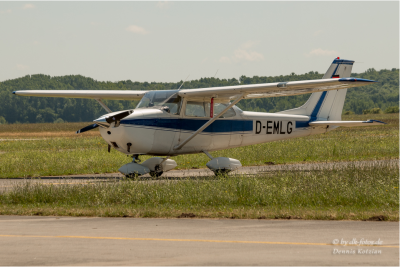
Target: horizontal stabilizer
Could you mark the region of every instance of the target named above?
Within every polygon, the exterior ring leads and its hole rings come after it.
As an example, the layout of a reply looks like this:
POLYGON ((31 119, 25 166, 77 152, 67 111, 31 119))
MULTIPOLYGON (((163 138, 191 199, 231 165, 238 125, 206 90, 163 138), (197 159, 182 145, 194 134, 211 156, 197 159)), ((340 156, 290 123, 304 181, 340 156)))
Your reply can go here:
POLYGON ((337 126, 348 127, 367 126, 373 126, 385 124, 387 123, 381 121, 375 120, 369 120, 367 121, 313 121, 308 124, 311 126, 337 126))

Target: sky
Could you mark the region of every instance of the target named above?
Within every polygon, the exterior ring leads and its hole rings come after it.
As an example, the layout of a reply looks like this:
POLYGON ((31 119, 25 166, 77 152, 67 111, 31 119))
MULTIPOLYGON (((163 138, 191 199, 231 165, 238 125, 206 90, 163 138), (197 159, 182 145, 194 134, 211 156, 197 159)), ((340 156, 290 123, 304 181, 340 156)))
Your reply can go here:
POLYGON ((0 2, 0 81, 18 78, 26 75, 41 74, 56 76, 79 74, 100 81, 112 81, 129 80, 143 82, 176 82, 187 79, 192 80, 204 77, 235 78, 242 76, 271 76, 306 73, 310 71, 325 73, 335 56, 356 61, 352 72, 360 73, 370 68, 381 69, 399 68, 399 2, 0 2))

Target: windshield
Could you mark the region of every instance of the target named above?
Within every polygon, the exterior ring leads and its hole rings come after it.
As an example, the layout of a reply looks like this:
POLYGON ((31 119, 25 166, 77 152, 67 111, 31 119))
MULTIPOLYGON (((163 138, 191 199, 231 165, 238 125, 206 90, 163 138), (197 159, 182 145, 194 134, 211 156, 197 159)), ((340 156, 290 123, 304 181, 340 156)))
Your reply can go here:
POLYGON ((168 107, 167 113, 168 111, 172 114, 179 114, 180 109, 181 99, 179 95, 178 94, 179 90, 164 90, 162 91, 151 91, 146 93, 141 100, 136 108, 146 108, 158 106, 161 107, 168 107))

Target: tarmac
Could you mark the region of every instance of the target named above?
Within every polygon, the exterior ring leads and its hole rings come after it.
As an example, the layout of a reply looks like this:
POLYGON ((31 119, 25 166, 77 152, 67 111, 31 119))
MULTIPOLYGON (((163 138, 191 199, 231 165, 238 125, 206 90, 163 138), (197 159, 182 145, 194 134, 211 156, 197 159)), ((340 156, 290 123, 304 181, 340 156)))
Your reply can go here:
POLYGON ((339 221, 272 220, 199 219, 162 219, 126 218, 45 217, 13 216, 0 216, 0 265, 31 265, 157 265, 312 265, 399 265, 399 222, 339 221))
MULTIPOLYGON (((346 221, 277 220, 198 219, 103 218, 89 217, 0 216, 0 265, 183 265, 364 265, 399 265, 399 222, 346 221), (368 242, 376 243, 372 247, 368 242)), ((280 171, 288 171, 322 169, 335 169, 352 166, 356 167, 369 166, 376 164, 398 164, 398 160, 384 160, 382 161, 370 161, 277 165, 250 167, 243 167, 232 174, 250 175, 280 171)), ((55 184, 68 184, 102 182, 116 182, 124 177, 118 173, 108 174, 60 176, 29 180, 33 182, 55 184)), ((212 176, 212 172, 207 169, 194 169, 190 170, 173 170, 162 175, 161 180, 185 177, 212 176)), ((27 179, 0 179, 0 191, 10 190, 14 184, 25 182, 27 179)))

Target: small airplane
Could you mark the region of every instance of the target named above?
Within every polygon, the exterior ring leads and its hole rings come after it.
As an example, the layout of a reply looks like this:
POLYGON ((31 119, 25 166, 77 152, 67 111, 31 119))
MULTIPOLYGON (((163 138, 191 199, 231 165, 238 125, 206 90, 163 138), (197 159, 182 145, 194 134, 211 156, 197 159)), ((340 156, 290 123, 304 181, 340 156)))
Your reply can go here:
POLYGON ((227 173, 241 167, 240 160, 224 157, 213 158, 209 152, 213 151, 324 133, 333 130, 338 127, 369 126, 386 123, 377 120, 359 121, 340 121, 346 94, 348 88, 368 85, 376 81, 350 77, 354 61, 341 59, 337 57, 332 63, 322 79, 232 86, 195 89, 143 91, 113 90, 34 90, 16 91, 12 94, 27 96, 81 98, 95 99, 108 113, 94 120, 94 124, 78 130, 77 134, 99 127, 102 138, 108 143, 108 152, 111 147, 133 158, 132 162, 122 166, 119 171, 128 177, 139 176, 149 173, 153 177, 157 177, 177 166, 176 162, 169 158, 178 155, 196 153, 205 153, 211 160, 205 165, 216 174, 227 173), (261 98, 297 95, 311 93, 310 99, 300 107, 275 113, 268 113, 243 111, 235 105, 242 99, 261 98), (124 100, 141 100, 135 109, 112 112, 101 99, 124 100), (147 155, 156 156, 141 163, 138 155, 147 155))

